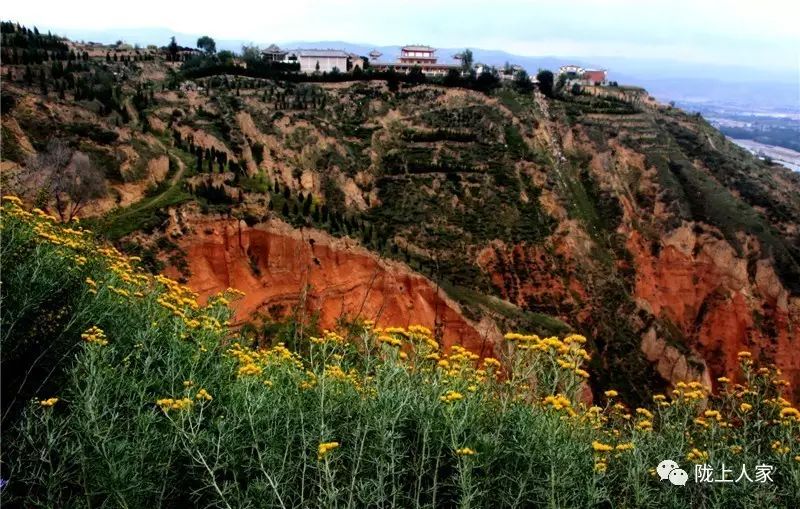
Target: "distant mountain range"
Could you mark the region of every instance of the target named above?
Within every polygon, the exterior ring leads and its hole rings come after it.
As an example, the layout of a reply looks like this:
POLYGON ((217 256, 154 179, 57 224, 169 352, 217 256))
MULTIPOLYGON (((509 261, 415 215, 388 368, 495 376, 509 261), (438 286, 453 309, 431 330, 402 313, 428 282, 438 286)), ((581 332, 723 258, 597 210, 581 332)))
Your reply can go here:
MULTIPOLYGON (((502 65, 506 62, 521 65, 532 74, 541 69, 555 69, 567 63, 609 70, 609 79, 622 83, 642 86, 661 101, 677 101, 691 109, 691 105, 725 107, 735 111, 767 111, 800 112, 800 73, 781 73, 743 67, 686 62, 675 60, 649 60, 616 56, 573 57, 569 56, 525 56, 512 54, 501 50, 471 48, 476 62, 492 65, 502 65)), ((110 43, 120 40, 139 45, 155 44, 165 45, 173 35, 179 44, 193 47, 201 34, 178 33, 166 28, 143 28, 138 29, 81 30, 77 29, 56 29, 52 31, 74 39, 110 43)), ((383 53, 382 60, 394 60, 399 53, 400 46, 380 46, 342 41, 272 41, 266 34, 263 40, 257 41, 216 39, 217 49, 239 51, 243 44, 256 44, 263 46, 274 43, 287 48, 337 48, 364 55, 375 49, 383 53)), ((452 62, 452 56, 465 48, 439 48, 438 53, 442 62, 452 62)))

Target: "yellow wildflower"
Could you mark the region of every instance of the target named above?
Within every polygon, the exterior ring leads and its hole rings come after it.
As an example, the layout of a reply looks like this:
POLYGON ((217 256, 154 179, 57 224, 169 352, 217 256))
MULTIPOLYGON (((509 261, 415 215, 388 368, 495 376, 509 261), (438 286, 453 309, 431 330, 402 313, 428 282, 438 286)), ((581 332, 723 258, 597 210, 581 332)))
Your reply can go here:
POLYGON ((59 400, 60 399, 56 397, 52 397, 47 399, 39 401, 39 405, 43 407, 53 407, 59 400))
POLYGON ((593 441, 592 443, 592 447, 595 452, 608 452, 612 450, 613 450, 613 446, 606 444, 604 444, 598 441, 593 441))
POLYGON ((91 326, 88 330, 81 334, 81 338, 88 343, 103 346, 107 345, 108 341, 103 330, 96 326, 91 326))
POLYGON ((341 443, 333 441, 335 442, 324 442, 319 444, 318 449, 318 460, 322 460, 327 456, 329 452, 339 447, 341 443))
POLYGON ((784 407, 780 412, 780 417, 783 419, 789 419, 800 420, 800 410, 792 407, 784 407))
POLYGON ((439 397, 442 402, 449 403, 460 400, 464 398, 463 394, 453 390, 449 390, 442 396, 439 397))

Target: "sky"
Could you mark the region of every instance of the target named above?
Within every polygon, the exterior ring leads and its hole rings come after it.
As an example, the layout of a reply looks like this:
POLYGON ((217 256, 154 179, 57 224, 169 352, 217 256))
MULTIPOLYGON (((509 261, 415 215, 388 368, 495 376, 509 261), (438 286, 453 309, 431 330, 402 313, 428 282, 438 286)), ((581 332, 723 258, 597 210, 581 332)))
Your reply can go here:
POLYGON ((132 2, 42 0, 5 2, 2 18, 53 29, 88 30, 163 28, 185 33, 206 33, 217 39, 247 40, 262 44, 271 42, 336 40, 377 45, 423 43, 441 47, 469 47, 501 50, 524 56, 624 57, 673 60, 701 64, 733 65, 800 76, 800 2, 795 0, 483 0, 396 0, 392 2, 377 0, 304 0, 207 2, 199 0, 189 3, 160 0, 139 0, 132 2))

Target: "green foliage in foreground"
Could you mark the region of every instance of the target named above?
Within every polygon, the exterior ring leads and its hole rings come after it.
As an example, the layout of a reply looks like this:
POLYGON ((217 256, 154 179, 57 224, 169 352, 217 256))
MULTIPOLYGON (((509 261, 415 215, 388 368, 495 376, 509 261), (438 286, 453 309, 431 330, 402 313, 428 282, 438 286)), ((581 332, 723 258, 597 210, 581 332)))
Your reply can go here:
POLYGON ((224 326, 232 293, 213 299, 208 307, 197 306, 190 292, 165 278, 147 276, 114 250, 95 244, 88 233, 58 225, 44 215, 26 212, 12 200, 2 209, 2 338, 3 414, 2 501, 10 506, 51 507, 623 507, 797 507, 800 503, 800 449, 796 411, 778 399, 772 371, 762 377, 744 355, 742 385, 708 399, 697 384, 679 386, 672 401, 659 399, 651 411, 629 411, 610 396, 604 407, 586 408, 577 401, 584 380, 582 339, 509 335, 502 360, 481 363, 461 348, 442 353, 428 331, 420 327, 378 330, 365 323, 309 340, 301 356, 278 345, 257 351, 247 348, 224 326), (747 465, 752 475, 757 462, 775 465, 774 483, 694 484, 678 487, 659 481, 651 471, 662 459, 673 458, 692 474, 689 457, 708 454, 710 465, 747 465))

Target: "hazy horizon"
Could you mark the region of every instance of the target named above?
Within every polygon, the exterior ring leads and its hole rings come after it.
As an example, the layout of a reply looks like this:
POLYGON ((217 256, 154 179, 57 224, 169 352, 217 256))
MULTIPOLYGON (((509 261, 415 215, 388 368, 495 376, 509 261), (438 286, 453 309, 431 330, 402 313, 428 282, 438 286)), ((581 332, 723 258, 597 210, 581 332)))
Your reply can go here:
POLYGON ((758 69, 781 75, 800 76, 800 32, 794 24, 800 17, 800 4, 766 0, 755 4, 741 0, 724 1, 658 0, 647 2, 632 0, 578 0, 564 4, 536 1, 500 0, 489 4, 469 0, 436 2, 415 0, 379 6, 363 0, 320 2, 309 0, 209 7, 197 5, 190 9, 182 5, 142 0, 133 8, 112 8, 96 0, 65 3, 45 0, 32 4, 16 2, 5 7, 3 17, 29 25, 45 26, 67 33, 118 30, 166 30, 189 34, 207 34, 217 39, 262 43, 294 41, 344 41, 355 44, 390 46, 411 43, 424 43, 439 47, 470 47, 498 50, 522 56, 541 57, 596 57, 660 60, 758 69))

